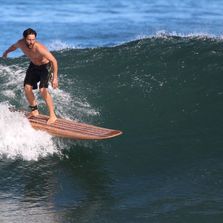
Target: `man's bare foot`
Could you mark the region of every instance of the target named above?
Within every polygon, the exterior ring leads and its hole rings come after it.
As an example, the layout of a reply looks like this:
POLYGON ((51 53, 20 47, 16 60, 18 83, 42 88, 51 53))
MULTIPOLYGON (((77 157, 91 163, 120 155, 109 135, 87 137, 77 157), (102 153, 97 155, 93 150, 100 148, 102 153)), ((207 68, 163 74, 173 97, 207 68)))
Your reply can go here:
POLYGON ((31 112, 31 116, 34 116, 35 117, 39 115, 39 114, 38 110, 33 111, 31 112))
POLYGON ((48 125, 53 124, 57 119, 57 117, 55 116, 53 116, 49 118, 47 122, 48 125))
POLYGON ((36 111, 33 111, 29 113, 28 112, 26 116, 28 119, 32 117, 37 117, 39 114, 38 110, 34 110, 36 111))

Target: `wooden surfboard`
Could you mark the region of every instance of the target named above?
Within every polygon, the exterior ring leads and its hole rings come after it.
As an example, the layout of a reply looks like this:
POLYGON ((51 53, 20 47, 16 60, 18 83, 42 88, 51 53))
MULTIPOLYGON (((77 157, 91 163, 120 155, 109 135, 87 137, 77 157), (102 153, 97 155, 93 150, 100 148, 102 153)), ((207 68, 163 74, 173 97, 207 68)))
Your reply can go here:
POLYGON ((25 115, 28 119, 34 129, 41 130, 45 131, 54 136, 73 139, 80 140, 99 140, 112 138, 118 136, 122 134, 122 132, 118 130, 109 129, 88 124, 82 123, 75 121, 59 118, 52 124, 47 125, 47 121, 49 118, 49 116, 41 114, 35 117, 34 116, 30 116, 30 113, 26 112, 25 115))

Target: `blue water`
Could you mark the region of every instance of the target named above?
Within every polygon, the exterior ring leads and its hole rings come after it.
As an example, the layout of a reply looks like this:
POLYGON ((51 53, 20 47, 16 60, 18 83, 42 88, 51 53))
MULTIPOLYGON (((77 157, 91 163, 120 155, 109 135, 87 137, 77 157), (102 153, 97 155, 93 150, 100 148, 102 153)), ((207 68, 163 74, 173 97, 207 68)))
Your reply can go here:
POLYGON ((90 1, 86 0, 80 1, 61 1, 55 0, 55 2, 38 0, 34 2, 24 0, 22 1, 17 0, 10 3, 0 0, 2 14, 0 22, 1 29, 0 50, 3 51, 7 46, 15 41, 22 36, 22 31, 29 27, 36 29, 38 33, 38 38, 52 49, 60 49, 66 46, 73 47, 88 47, 111 46, 147 36, 155 35, 163 33, 182 35, 213 35, 218 37, 222 35, 222 26, 223 18, 222 14, 223 6, 222 2, 216 0, 212 1, 204 0, 197 2, 186 0, 175 0, 167 1, 163 0, 151 1, 139 0, 135 1, 131 0, 124 0, 90 1))
MULTIPOLYGON (((71 222, 148 223, 197 223, 222 222, 223 189, 223 140, 222 136, 223 120, 223 69, 222 65, 223 57, 222 45, 223 3, 219 1, 200 1, 172 0, 143 1, 145 0, 81 1, 18 1, 6 2, 0 0, 2 15, 0 21, 1 32, 0 45, 1 53, 13 43, 22 37, 23 30, 29 27, 37 30, 38 40, 47 46, 57 58, 59 66, 59 90, 49 89, 54 100, 56 113, 60 116, 110 128, 123 130, 124 135, 106 141, 76 141, 56 138, 39 131, 34 131, 20 112, 9 112, 8 107, 27 109, 27 105, 22 87, 25 74, 29 61, 19 50, 10 54, 9 60, 0 60, 0 222, 20 223, 37 222, 52 223, 71 222)), ((46 105, 36 91, 40 112, 47 113, 46 105)))

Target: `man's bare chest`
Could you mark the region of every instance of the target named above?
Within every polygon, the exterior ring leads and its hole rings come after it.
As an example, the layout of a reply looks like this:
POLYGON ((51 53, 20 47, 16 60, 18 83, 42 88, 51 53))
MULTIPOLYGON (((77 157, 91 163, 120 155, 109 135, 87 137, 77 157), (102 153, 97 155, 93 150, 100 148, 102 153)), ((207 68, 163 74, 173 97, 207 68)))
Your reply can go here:
POLYGON ((22 50, 27 57, 34 59, 38 59, 42 58, 41 54, 37 51, 35 50, 24 49, 22 50))

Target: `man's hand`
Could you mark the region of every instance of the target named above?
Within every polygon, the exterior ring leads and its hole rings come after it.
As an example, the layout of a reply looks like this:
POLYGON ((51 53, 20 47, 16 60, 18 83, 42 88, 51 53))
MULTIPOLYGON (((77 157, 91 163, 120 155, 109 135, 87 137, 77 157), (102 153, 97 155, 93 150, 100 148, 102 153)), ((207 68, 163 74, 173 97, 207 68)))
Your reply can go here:
POLYGON ((7 51, 5 51, 2 56, 3 59, 7 59, 7 55, 8 55, 7 51))
POLYGON ((20 43, 21 40, 16 43, 12 45, 3 53, 2 57, 5 59, 6 59, 9 53, 15 51, 18 47, 19 49, 20 43))
POLYGON ((58 79, 57 78, 53 78, 51 83, 53 88, 55 89, 58 88, 58 79))

